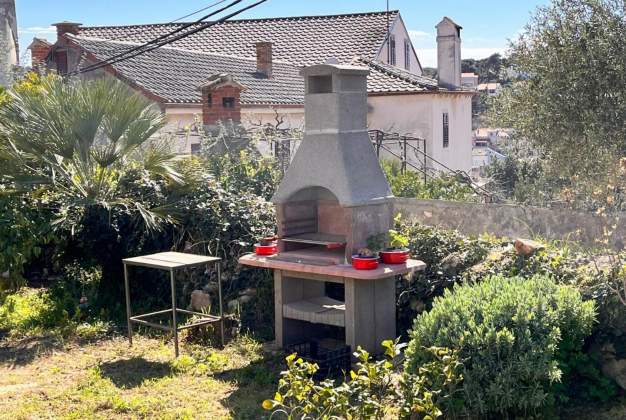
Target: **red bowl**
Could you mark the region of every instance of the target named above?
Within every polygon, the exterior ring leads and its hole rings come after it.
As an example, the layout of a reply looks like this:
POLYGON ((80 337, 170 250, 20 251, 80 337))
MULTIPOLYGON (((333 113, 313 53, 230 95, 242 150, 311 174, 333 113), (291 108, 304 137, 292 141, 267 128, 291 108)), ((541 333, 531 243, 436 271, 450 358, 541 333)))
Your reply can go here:
POLYGON ((361 270, 372 270, 378 268, 378 258, 374 257, 361 257, 357 255, 352 255, 352 265, 354 269, 361 270))
POLYGON ((255 244, 254 246, 255 254, 258 255, 272 255, 277 253, 278 251, 278 247, 276 242, 275 242, 270 245, 265 245, 255 244))
POLYGON ((383 251, 379 252, 381 259, 384 264, 401 264, 406 263, 409 257, 410 253, 408 250, 394 250, 390 251, 383 251))

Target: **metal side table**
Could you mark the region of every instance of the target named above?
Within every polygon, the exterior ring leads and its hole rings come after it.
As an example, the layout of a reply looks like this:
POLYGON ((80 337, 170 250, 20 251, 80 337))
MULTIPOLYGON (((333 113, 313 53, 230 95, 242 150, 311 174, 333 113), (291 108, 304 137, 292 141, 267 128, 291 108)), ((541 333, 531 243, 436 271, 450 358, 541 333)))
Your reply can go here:
POLYGON ((178 358, 179 352, 178 332, 187 328, 220 322, 221 342, 224 346, 224 320, 222 296, 220 258, 174 252, 163 252, 144 256, 123 259, 124 269, 125 292, 129 343, 132 347, 133 323, 144 325, 173 333, 175 347, 175 354, 178 358), (217 264, 217 274, 219 305, 219 316, 201 313, 177 308, 176 303, 176 291, 175 270, 213 264, 217 264), (170 271, 172 308, 144 314, 132 316, 129 283, 128 266, 138 266, 170 271), (146 318, 171 312, 172 320, 172 326, 163 325, 147 321, 146 318), (199 316, 199 320, 192 323, 179 327, 177 321, 177 313, 199 316))

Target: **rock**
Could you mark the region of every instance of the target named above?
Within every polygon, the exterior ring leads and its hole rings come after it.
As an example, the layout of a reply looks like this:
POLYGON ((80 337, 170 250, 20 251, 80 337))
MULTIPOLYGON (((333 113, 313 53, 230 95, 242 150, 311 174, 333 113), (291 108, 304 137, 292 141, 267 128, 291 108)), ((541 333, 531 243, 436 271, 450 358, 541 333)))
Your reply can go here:
POLYGON ((240 304, 239 300, 235 299, 231 300, 227 303, 227 305, 228 311, 231 313, 236 312, 240 305, 240 304))
POLYGON ((240 304, 245 304, 250 302, 253 298, 253 296, 249 295, 245 295, 240 297, 239 296, 238 300, 240 304))
POLYGON ((518 255, 527 257, 532 255, 537 251, 545 249, 545 245, 535 241, 527 239, 519 238, 515 240, 514 247, 518 255))
POLYGON ((626 359, 618 359, 616 356, 616 351, 613 344, 609 343, 602 347, 602 372, 607 376, 614 380, 623 390, 626 390, 626 359))
POLYGON ((238 294, 241 296, 256 296, 257 292, 257 289, 255 288, 247 288, 245 289, 238 294))
POLYGON ((191 298, 190 307, 192 310, 199 311, 211 307, 211 302, 210 295, 201 290, 194 290, 191 294, 191 298))
POLYGON ((444 273, 449 276, 453 276, 458 274, 463 264, 465 258, 465 254, 452 253, 445 257, 441 261, 441 268, 444 273))

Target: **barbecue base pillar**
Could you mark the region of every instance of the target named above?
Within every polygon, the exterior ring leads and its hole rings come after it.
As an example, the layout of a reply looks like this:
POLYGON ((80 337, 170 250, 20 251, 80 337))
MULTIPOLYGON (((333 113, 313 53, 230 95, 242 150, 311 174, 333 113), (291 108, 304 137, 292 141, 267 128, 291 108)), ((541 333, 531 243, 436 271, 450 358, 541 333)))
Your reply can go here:
POLYGON ((396 339, 396 330, 395 277, 384 278, 375 280, 365 280, 350 278, 327 277, 281 270, 274 270, 275 309, 275 330, 277 347, 285 347, 314 337, 321 324, 345 328, 345 342, 354 352, 359 346, 373 354, 381 353, 381 342, 387 339, 396 339), (345 302, 340 302, 324 297, 325 282, 343 283, 345 292, 345 302), (315 304, 320 302, 319 310, 316 311, 315 304), (293 308, 303 309, 299 312, 293 308), (311 312, 306 312, 307 307, 311 312))

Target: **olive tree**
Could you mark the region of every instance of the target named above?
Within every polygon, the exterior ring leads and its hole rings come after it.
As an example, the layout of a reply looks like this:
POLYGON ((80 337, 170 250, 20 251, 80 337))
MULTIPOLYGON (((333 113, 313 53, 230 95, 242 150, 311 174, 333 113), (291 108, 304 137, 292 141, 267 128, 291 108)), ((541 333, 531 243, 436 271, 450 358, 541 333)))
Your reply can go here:
POLYGON ((489 118, 491 123, 514 128, 517 136, 530 142, 545 163, 544 167, 548 174, 558 179, 577 177, 573 182, 579 186, 588 183, 606 183, 607 174, 614 170, 615 163, 626 154, 626 44, 623 39, 626 32, 626 14, 623 0, 553 0, 549 5, 539 8, 518 38, 511 43, 511 66, 521 77, 489 103, 489 118))

